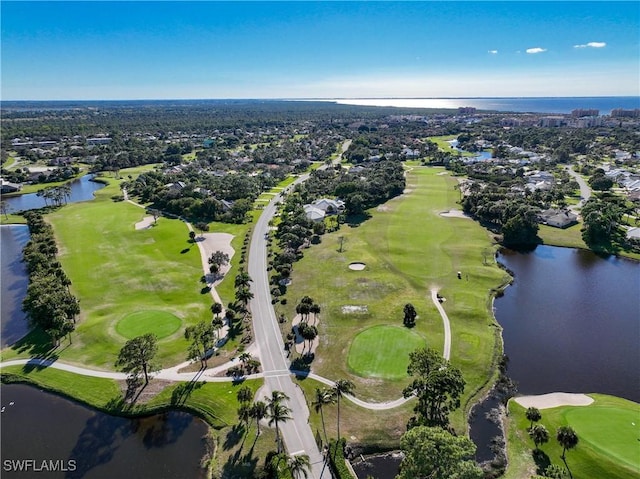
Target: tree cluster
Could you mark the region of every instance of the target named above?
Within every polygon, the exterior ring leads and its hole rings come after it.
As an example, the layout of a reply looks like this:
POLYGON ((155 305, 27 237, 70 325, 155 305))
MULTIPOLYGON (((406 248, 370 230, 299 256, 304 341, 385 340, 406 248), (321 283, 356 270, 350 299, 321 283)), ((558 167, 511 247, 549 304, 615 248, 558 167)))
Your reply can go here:
POLYGON ((57 248, 51 227, 39 213, 31 211, 24 214, 31 234, 30 240, 23 249, 23 257, 29 277, 29 282, 23 306, 31 325, 39 327, 50 336, 55 346, 59 345, 60 339, 66 335, 71 339, 70 334, 75 328, 75 318, 80 312, 79 301, 70 291, 71 282, 63 270, 61 265, 57 258, 57 248))
POLYGON ((405 398, 416 396, 418 402, 414 408, 415 414, 408 423, 408 429, 418 426, 435 426, 445 428, 449 426, 449 413, 460 406, 460 398, 466 384, 459 369, 453 366, 436 351, 428 348, 421 348, 409 354, 410 360, 407 373, 415 379, 402 391, 405 398))

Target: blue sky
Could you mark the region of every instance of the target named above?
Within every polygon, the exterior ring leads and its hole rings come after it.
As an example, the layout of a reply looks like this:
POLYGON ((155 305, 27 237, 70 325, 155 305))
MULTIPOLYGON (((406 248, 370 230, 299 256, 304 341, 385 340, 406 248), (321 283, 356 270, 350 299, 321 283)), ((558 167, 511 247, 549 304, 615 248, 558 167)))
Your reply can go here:
POLYGON ((640 95, 640 4, 636 2, 485 2, 239 2, 13 2, 1 1, 1 92, 3 100, 221 98, 461 97, 504 96, 597 96, 640 95))

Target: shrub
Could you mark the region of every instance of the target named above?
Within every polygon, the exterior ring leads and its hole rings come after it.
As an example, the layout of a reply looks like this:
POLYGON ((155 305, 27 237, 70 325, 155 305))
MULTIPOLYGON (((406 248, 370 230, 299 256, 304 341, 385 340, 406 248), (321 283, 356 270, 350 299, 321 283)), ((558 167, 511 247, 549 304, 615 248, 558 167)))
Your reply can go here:
POLYGON ((345 463, 344 449, 345 443, 345 439, 341 439, 338 441, 332 440, 330 443, 328 452, 331 469, 334 476, 339 479, 353 479, 352 475, 345 463))

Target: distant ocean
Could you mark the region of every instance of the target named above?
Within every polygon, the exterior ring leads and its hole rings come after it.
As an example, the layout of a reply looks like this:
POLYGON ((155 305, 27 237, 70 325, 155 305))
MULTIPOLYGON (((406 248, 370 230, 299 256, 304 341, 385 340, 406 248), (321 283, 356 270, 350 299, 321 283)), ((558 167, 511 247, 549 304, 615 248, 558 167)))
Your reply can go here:
POLYGON ((420 98, 406 99, 398 98, 362 99, 337 99, 329 100, 342 104, 369 106, 386 106, 412 108, 440 108, 455 109, 462 107, 474 107, 480 110, 490 110, 504 112, 560 113, 569 113, 575 109, 597 109, 601 115, 608 115, 614 109, 635 109, 640 108, 640 96, 628 96, 626 97, 536 97, 504 98, 420 98))

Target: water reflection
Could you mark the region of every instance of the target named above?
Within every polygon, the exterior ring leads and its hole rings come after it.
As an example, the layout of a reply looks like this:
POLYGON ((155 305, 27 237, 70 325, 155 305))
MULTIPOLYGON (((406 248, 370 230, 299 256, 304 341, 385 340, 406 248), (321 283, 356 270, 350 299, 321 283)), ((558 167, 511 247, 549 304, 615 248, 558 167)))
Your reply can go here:
POLYGON ((527 255, 505 251, 500 257, 500 261, 515 274, 515 281, 495 303, 495 315, 502 327, 506 354, 510 357, 509 374, 518 384, 520 394, 540 394, 559 391, 566 392, 596 392, 610 394, 640 402, 640 377, 637 366, 640 361, 640 264, 615 257, 601 258, 588 251, 542 246, 527 255))
MULTIPOLYGON (((37 477, 102 478, 132 477, 139 478, 204 478, 204 472, 199 466, 201 457, 205 454, 204 437, 207 431, 207 424, 186 413, 171 412, 140 419, 130 419, 111 416, 91 410, 76 403, 25 385, 2 385, 2 431, 1 444, 3 460, 12 459, 59 460, 68 465, 73 461, 74 467, 63 473, 38 472, 37 477)), ((28 475, 3 470, 2 478, 28 477, 28 475)))
MULTIPOLYGON (((94 198, 94 192, 105 187, 106 184, 92 181, 94 175, 86 175, 78 179, 73 181, 69 184, 71 188, 70 196, 68 200, 71 203, 90 200, 94 198)), ((15 212, 41 208, 47 206, 44 198, 40 197, 35 193, 31 193, 18 196, 7 197, 3 198, 7 205, 10 212, 15 212)), ((49 185, 43 184, 41 188, 45 188, 49 185)))
POLYGON ((23 247, 29 241, 29 233, 27 225, 2 225, 0 229, 0 270, 1 274, 0 289, 1 300, 0 305, 0 347, 11 345, 27 333, 28 325, 22 310, 22 301, 26 293, 28 279, 24 265, 21 260, 23 247))

